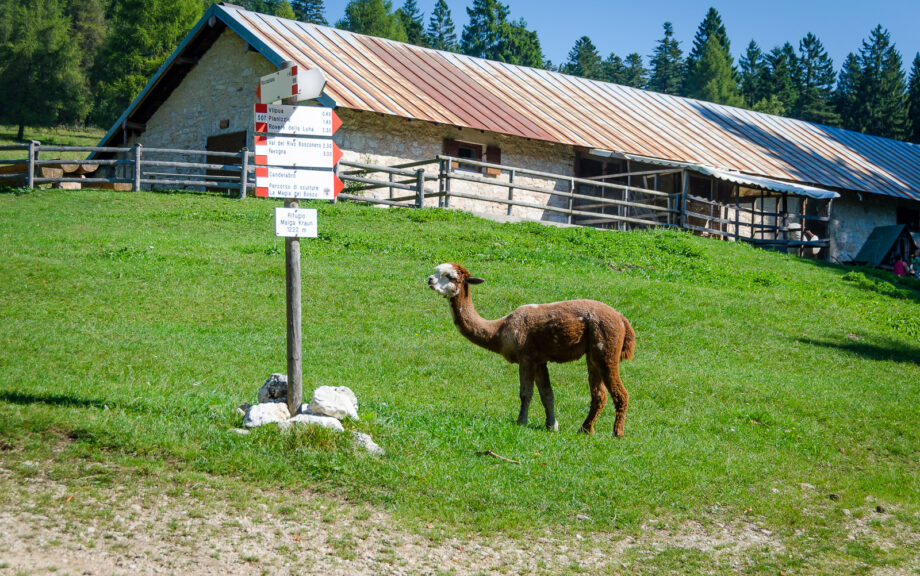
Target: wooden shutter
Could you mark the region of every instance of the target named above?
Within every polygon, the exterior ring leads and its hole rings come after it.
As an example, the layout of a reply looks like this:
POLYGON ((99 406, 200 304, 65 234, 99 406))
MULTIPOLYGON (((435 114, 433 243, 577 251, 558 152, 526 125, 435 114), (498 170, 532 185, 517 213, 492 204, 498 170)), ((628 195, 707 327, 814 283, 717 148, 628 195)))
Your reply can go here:
MULTIPOLYGON (((499 147, 495 146, 487 146, 486 151, 486 162, 493 164, 501 164, 501 151, 499 147)), ((486 175, 491 176, 497 176, 502 172, 496 168, 486 168, 486 175)))
MULTIPOLYGON (((457 141, 450 139, 444 139, 443 144, 443 154, 448 156, 455 157, 459 156, 459 145, 457 141)), ((451 169, 457 169, 460 165, 456 162, 451 162, 451 169)))

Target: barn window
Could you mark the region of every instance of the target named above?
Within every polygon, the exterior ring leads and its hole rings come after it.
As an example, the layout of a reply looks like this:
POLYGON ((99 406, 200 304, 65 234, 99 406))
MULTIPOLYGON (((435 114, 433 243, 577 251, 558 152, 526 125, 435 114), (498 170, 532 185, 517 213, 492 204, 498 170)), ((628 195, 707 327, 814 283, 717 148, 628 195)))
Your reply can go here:
MULTIPOLYGON (((487 146, 482 144, 446 139, 444 141, 444 154, 452 157, 476 161, 484 161, 490 163, 501 164, 501 150, 496 146, 487 146)), ((452 168, 462 170, 480 173, 484 173, 489 176, 496 176, 500 174, 500 170, 493 168, 485 168, 457 162, 454 162, 452 168)))

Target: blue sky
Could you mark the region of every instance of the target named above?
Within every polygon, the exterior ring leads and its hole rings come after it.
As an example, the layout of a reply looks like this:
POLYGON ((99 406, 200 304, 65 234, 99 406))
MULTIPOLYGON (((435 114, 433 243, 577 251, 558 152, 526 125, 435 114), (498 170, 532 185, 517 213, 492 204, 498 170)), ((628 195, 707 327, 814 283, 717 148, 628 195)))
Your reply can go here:
MULTIPOLYGON (((530 28, 538 31, 545 56, 557 64, 565 61, 569 51, 579 37, 587 34, 605 58, 611 51, 621 56, 636 51, 646 59, 662 36, 662 22, 671 21, 685 54, 690 50, 696 29, 711 5, 718 10, 727 29, 736 61, 752 38, 766 51, 787 41, 796 46, 805 33, 812 32, 823 42, 837 70, 848 52, 857 52, 872 28, 879 24, 888 29, 907 69, 920 48, 920 0, 761 0, 757 1, 735 0, 629 0, 503 0, 510 6, 512 19, 524 18, 530 28)), ((473 0, 447 0, 459 34, 467 20, 466 8, 473 0)), ((343 16, 347 0, 324 0, 327 19, 333 24, 343 16)), ((416 0, 420 10, 424 12, 426 24, 436 0, 416 0)), ((404 0, 391 0, 395 9, 401 6, 404 0)))

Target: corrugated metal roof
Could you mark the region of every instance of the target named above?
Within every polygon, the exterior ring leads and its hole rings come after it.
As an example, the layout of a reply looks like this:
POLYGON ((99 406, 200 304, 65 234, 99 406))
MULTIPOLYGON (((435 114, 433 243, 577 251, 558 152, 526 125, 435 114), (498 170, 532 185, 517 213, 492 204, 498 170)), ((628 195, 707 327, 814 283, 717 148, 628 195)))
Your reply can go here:
POLYGON ((286 60, 322 69, 328 80, 326 93, 341 107, 465 127, 564 144, 615 151, 821 187, 859 191, 920 200, 920 145, 907 143, 756 112, 555 73, 460 55, 251 12, 231 5, 213 5, 202 21, 214 14, 276 65, 286 60))

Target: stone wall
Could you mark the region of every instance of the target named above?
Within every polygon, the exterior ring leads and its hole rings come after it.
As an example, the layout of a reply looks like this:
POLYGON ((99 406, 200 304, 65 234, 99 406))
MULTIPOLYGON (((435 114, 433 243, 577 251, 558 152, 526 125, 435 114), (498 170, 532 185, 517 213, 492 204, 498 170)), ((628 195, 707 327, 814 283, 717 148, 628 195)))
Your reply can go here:
POLYGON ((832 201, 829 226, 831 238, 830 259, 835 262, 846 262, 854 259, 875 227, 896 224, 896 212, 899 201, 887 196, 841 192, 841 197, 832 201))
MULTIPOLYGON (((445 138, 486 146, 497 146, 501 151, 501 164, 570 177, 574 168, 574 148, 568 146, 507 136, 465 128, 461 128, 348 109, 337 109, 343 124, 336 136, 336 141, 342 149, 346 161, 389 166, 433 158, 443 153, 445 138)), ((450 188, 452 192, 463 192, 500 199, 508 199, 508 173, 492 177, 476 172, 458 170, 457 174, 487 179, 491 184, 467 182, 455 178, 451 179, 450 188)), ((493 215, 507 215, 507 205, 453 197, 449 201, 449 207, 493 215)), ((514 193, 514 200, 541 205, 567 206, 567 198, 516 189, 514 193)), ((547 179, 517 174, 514 183, 550 190, 563 191, 568 190, 568 182, 556 179, 547 179)), ((512 210, 512 216, 561 222, 565 220, 565 216, 555 212, 515 206, 512 210)), ((389 188, 366 191, 367 196, 385 198, 389 196, 389 188)), ((424 167, 426 174, 437 175, 439 166, 435 163, 424 167)), ((395 197, 407 195, 406 191, 394 190, 395 197)), ((430 191, 437 191, 437 182, 430 182, 430 191)), ((426 205, 437 205, 437 199, 428 199, 426 205)), ((386 174, 376 176, 386 180, 386 174)))
POLYGON ((143 146, 203 150, 209 136, 248 131, 247 145, 252 147, 253 106, 259 77, 278 70, 258 52, 247 50, 247 43, 232 31, 226 29, 178 86, 147 122, 146 129, 139 141, 143 146), (227 123, 225 128, 220 128, 222 120, 227 123))

